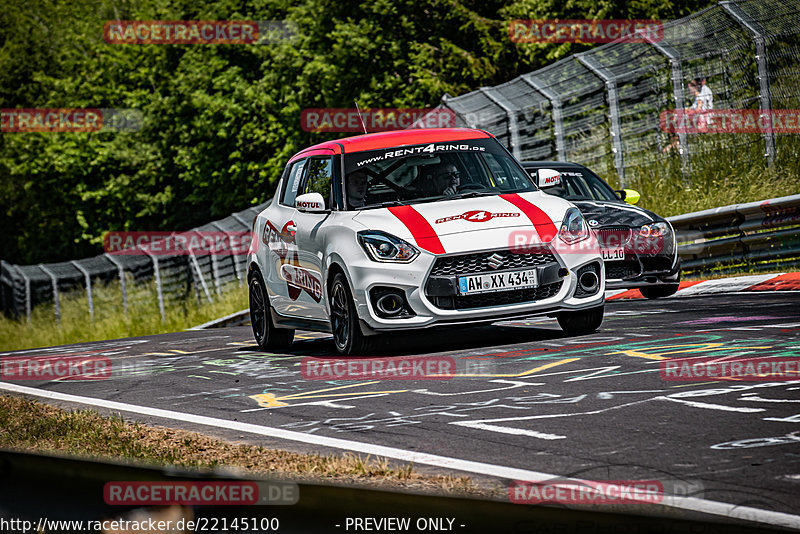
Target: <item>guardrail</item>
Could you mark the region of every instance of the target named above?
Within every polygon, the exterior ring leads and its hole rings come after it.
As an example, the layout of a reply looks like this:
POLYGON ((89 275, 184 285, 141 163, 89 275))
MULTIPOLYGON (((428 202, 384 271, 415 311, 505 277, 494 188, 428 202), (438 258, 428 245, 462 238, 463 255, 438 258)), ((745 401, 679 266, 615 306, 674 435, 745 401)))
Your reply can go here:
POLYGON ((679 244, 678 250, 684 271, 707 271, 716 266, 746 264, 751 270, 770 269, 783 264, 791 264, 795 260, 800 260, 800 194, 761 201, 734 205, 675 216, 667 218, 676 230, 679 244))

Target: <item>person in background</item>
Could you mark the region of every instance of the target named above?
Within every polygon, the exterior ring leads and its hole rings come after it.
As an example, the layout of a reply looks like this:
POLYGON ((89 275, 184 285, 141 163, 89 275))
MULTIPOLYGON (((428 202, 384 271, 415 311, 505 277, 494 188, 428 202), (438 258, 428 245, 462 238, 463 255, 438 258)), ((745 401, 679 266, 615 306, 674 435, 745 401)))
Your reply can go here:
POLYGON ((713 110, 713 94, 711 90, 708 86, 705 77, 699 77, 694 79, 694 81, 699 90, 698 99, 700 105, 699 109, 706 110, 713 110))
POLYGON ((698 84, 695 80, 690 80, 688 83, 688 87, 689 95, 695 99, 688 109, 692 110, 696 110, 700 109, 701 104, 699 98, 699 94, 700 90, 698 84))

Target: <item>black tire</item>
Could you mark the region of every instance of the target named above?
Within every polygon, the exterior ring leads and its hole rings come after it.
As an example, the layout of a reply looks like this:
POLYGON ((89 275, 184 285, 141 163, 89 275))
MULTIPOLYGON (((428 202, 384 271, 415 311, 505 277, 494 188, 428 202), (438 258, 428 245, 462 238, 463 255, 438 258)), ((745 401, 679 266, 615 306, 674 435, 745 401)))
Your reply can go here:
POLYGON ((597 330, 603 322, 604 312, 604 304, 597 307, 579 311, 562 312, 557 315, 558 322, 564 332, 569 336, 588 334, 597 330))
POLYGON ((638 289, 644 298, 651 299, 663 298, 675 294, 679 288, 679 284, 666 284, 664 285, 642 287, 638 289))
POLYGON ((271 310, 265 284, 260 273, 255 271, 249 282, 249 296, 251 324, 254 336, 260 350, 285 349, 291 345, 294 335, 294 329, 280 329, 275 327, 271 318, 271 310))
POLYGON ((331 316, 330 321, 336 350, 339 354, 346 355, 359 354, 368 349, 368 339, 361 331, 355 306, 346 277, 341 273, 337 273, 333 279, 329 295, 331 316))

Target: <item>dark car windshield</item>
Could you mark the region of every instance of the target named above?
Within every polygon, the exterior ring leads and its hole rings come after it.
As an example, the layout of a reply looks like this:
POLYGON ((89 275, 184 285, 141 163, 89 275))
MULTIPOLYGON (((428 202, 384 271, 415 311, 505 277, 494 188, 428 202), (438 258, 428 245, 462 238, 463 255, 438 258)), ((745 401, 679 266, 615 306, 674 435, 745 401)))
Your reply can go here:
MULTIPOLYGON (((550 167, 540 167, 544 168, 550 168, 559 172, 561 179, 560 184, 543 189, 545 193, 571 200, 589 200, 612 201, 621 201, 613 189, 603 180, 587 169, 550 167)), ((528 168, 528 171, 532 174, 537 172, 537 168, 528 168)))
POLYGON ((345 189, 348 209, 359 209, 438 200, 529 191, 536 190, 536 186, 515 160, 508 155, 493 139, 472 140, 400 147, 351 154, 346 157, 345 189))

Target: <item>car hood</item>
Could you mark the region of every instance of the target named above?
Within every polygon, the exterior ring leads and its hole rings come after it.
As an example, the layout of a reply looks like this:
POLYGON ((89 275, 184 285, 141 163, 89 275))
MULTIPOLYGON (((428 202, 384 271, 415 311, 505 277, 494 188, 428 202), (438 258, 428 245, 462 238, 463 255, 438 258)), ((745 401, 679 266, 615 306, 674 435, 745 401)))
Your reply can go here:
POLYGON ((608 226, 628 226, 635 227, 650 223, 664 220, 664 219, 645 209, 621 202, 601 201, 585 201, 573 200, 572 203, 580 209, 592 228, 596 228, 608 226), (596 224, 592 222, 596 220, 596 224))
POLYGON ((508 247, 516 233, 525 233, 526 243, 549 242, 560 228, 565 212, 573 205, 566 200, 537 192, 449 200, 359 211, 353 218, 354 221, 370 229, 385 231, 435 253, 508 247), (440 242, 444 250, 437 247, 440 242))

